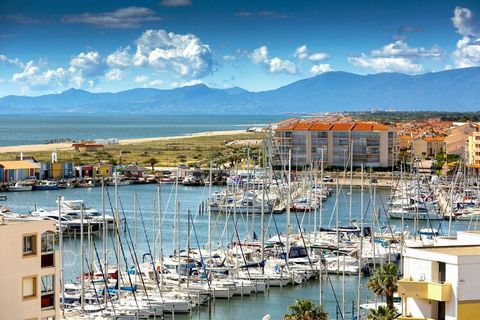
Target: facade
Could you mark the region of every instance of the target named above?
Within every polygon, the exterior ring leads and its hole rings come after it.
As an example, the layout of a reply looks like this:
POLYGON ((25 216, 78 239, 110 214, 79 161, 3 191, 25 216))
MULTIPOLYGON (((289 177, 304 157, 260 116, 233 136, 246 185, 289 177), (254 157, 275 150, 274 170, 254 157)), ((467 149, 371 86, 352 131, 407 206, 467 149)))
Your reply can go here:
POLYGON ((456 154, 461 156, 465 155, 465 147, 468 137, 469 133, 475 131, 475 128, 473 124, 469 122, 460 124, 451 128, 450 129, 445 139, 445 150, 447 154, 456 154))
POLYGON ((423 137, 415 139, 412 143, 412 152, 415 157, 422 158, 433 156, 440 153, 444 152, 445 142, 445 137, 434 136, 436 137, 423 137))
POLYGON ((403 316, 398 319, 422 319, 457 320, 477 319, 480 312, 480 293, 478 286, 477 272, 480 266, 480 234, 476 232, 459 232, 456 240, 448 240, 435 246, 414 248, 405 248, 404 254, 403 277, 398 283, 398 293, 402 297, 403 309, 403 316))
POLYGON ((40 168, 40 164, 29 161, 21 160, 16 161, 0 161, 0 182, 14 182, 22 180, 28 177, 36 176, 40 168))
POLYGON ((478 169, 480 168, 480 128, 476 126, 475 131, 469 132, 466 144, 466 162, 468 167, 478 169))
POLYGON ((351 160, 354 167, 359 167, 363 164, 367 168, 384 168, 394 166, 398 150, 398 144, 397 133, 395 128, 371 122, 348 122, 326 123, 316 118, 305 120, 295 119, 279 124, 275 130, 275 146, 278 154, 277 165, 287 165, 289 151, 291 150, 292 166, 296 167, 317 164, 323 160, 325 166, 341 167, 349 166, 351 160))
POLYGON ((5 222, 0 220, 0 253, 1 257, 0 270, 0 280, 2 284, 0 291, 0 319, 35 319, 39 320, 48 319, 59 319, 60 261, 59 253, 54 248, 56 228, 52 221, 5 222))

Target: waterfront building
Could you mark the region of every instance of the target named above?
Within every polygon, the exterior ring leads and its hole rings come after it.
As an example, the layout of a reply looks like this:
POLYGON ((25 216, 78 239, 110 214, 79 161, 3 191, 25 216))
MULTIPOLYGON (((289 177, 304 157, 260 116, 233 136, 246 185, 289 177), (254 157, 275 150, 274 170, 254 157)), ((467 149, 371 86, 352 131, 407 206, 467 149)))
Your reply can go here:
POLYGON ((386 168, 394 165, 398 152, 398 140, 396 128, 374 122, 338 122, 332 123, 326 122, 321 118, 304 119, 290 119, 279 124, 275 129, 275 147, 278 154, 277 165, 284 165, 288 163, 288 154, 291 149, 292 161, 292 166, 297 167, 313 164, 317 164, 323 159, 325 166, 338 167, 350 166, 350 158, 354 167, 359 167, 363 164, 366 168, 386 168))
POLYGON ((480 168, 480 127, 476 126, 474 131, 470 132, 467 139, 466 144, 466 150, 467 152, 465 156, 467 165, 468 167, 478 169, 480 168))
POLYGON ((3 218, 0 222, 0 307, 0 319, 32 319, 44 320, 59 319, 60 261, 60 255, 55 249, 56 228, 53 221, 4 222, 3 218))
POLYGON ((398 281, 398 294, 402 298, 403 308, 403 315, 398 319, 429 319, 450 320, 477 319, 480 312, 480 293, 478 286, 477 272, 480 267, 480 232, 459 232, 456 239, 449 238, 437 240, 435 245, 423 247, 405 247, 403 258, 403 278, 398 281))
POLYGON ((426 137, 420 137, 416 139, 412 142, 412 152, 415 157, 420 158, 424 158, 434 156, 437 154, 444 152, 445 142, 445 137, 437 136, 430 136, 426 137))
POLYGON ((16 161, 0 161, 0 182, 14 182, 22 180, 28 177, 32 177, 37 175, 41 166, 37 163, 29 161, 23 160, 18 160, 16 161))
POLYGON ((446 137, 445 138, 445 150, 447 154, 456 154, 461 156, 465 156, 465 148, 469 133, 475 131, 475 126, 470 122, 465 123, 454 123, 454 126, 449 129, 446 137))

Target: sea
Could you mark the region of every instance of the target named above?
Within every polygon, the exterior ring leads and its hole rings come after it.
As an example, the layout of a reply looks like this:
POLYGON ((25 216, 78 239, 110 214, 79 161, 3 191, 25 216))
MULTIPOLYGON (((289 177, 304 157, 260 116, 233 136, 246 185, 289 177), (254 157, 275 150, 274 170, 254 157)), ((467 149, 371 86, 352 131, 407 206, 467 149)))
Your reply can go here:
POLYGON ((201 132, 245 129, 251 127, 262 127, 289 118, 285 115, 184 115, 180 116, 166 115, 130 114, 29 114, 25 115, 0 115, 1 122, 0 129, 0 146, 10 146, 32 144, 40 144, 53 140, 71 139, 71 140, 116 138, 120 139, 186 135, 201 132))

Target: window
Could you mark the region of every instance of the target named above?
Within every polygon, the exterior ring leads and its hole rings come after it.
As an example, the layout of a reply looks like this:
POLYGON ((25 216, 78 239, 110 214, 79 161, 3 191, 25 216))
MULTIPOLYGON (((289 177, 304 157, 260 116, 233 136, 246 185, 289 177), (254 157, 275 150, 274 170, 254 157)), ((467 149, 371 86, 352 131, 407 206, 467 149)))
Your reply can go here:
POLYGON ((55 317, 51 316, 49 317, 45 317, 40 320, 55 320, 55 317))
POLYGON ((51 253, 54 251, 54 247, 55 235, 56 234, 49 232, 42 234, 41 239, 41 252, 44 253, 51 253))
POLYGON ((42 295, 46 293, 49 293, 54 291, 54 275, 48 275, 46 276, 42 276, 41 279, 41 291, 42 295))
POLYGON ((55 304, 55 280, 54 275, 49 275, 45 276, 41 276, 41 308, 43 309, 47 309, 54 308, 55 304))
POLYGON ((23 256, 28 256, 35 255, 36 253, 36 235, 26 235, 24 236, 23 237, 23 256))
POLYGON ((22 280, 23 299, 27 299, 34 298, 36 297, 37 285, 37 277, 35 276, 27 276, 29 277, 24 277, 22 280))

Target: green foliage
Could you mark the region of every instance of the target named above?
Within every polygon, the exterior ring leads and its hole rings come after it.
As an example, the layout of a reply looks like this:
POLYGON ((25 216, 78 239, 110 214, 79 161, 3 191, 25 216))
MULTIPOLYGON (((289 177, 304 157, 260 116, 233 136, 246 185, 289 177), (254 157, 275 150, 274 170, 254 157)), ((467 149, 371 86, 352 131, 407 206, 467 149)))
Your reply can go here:
POLYGON ((374 293, 379 296, 385 295, 387 304, 387 307, 391 309, 394 308, 393 302, 393 298, 394 294, 398 289, 398 281, 400 277, 397 273, 397 267, 395 263, 389 263, 381 266, 376 270, 374 275, 368 280, 367 284, 367 288, 371 290, 374 293))
POLYGON ((288 306, 292 313, 285 315, 283 319, 286 320, 327 320, 328 318, 322 306, 314 304, 311 300, 307 299, 297 299, 294 305, 288 306))
POLYGON ((433 118, 438 118, 442 121, 453 121, 462 122, 471 121, 476 122, 480 121, 480 112, 445 112, 423 111, 376 111, 374 112, 350 112, 349 114, 356 119, 367 121, 376 121, 393 124, 397 122, 413 121, 416 120, 420 121, 429 120, 433 118))
POLYGON ((399 314, 395 308, 389 308, 385 306, 380 305, 377 309, 372 309, 368 310, 367 317, 368 320, 392 320, 396 319, 399 315, 399 314))

